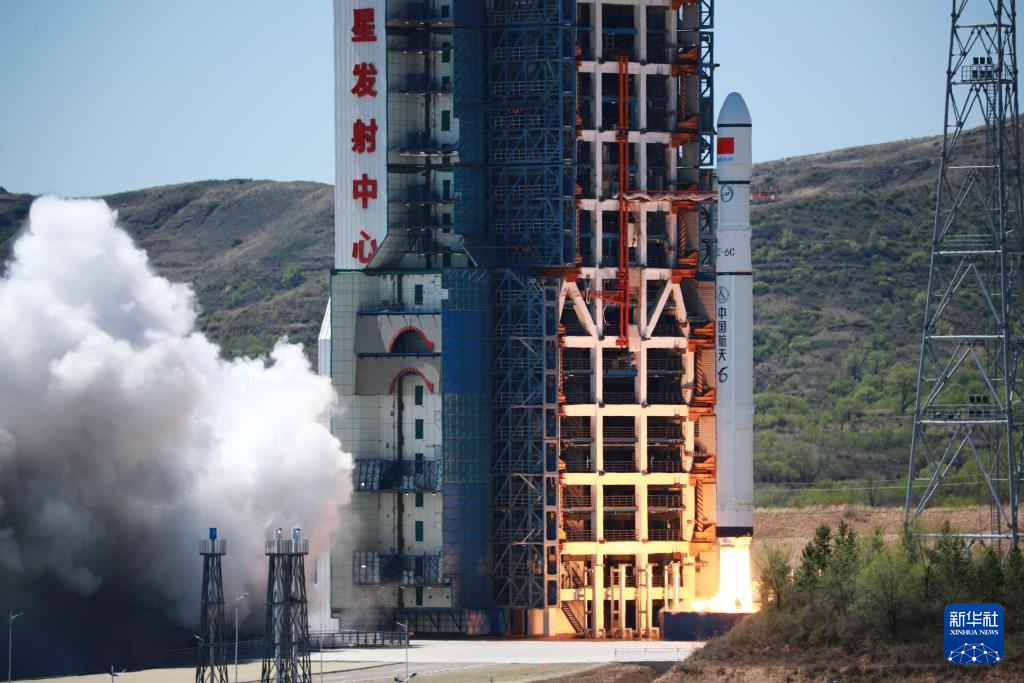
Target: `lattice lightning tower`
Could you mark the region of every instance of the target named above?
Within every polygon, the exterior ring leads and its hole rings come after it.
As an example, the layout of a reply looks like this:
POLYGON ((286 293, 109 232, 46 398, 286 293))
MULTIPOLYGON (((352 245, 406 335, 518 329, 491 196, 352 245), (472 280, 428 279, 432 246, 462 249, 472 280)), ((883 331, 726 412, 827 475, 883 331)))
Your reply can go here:
POLYGON ((941 485, 967 463, 976 463, 981 499, 988 502, 988 514, 966 536, 999 544, 1002 538, 1017 544, 1021 459, 1020 367, 1024 350, 1020 268, 1022 256, 1020 150, 1015 0, 953 0, 946 96, 946 116, 919 369, 905 513, 908 524, 930 505, 941 485))
POLYGON ((308 621, 305 582, 304 558, 308 551, 308 539, 300 539, 300 529, 294 528, 291 540, 283 538, 281 530, 277 530, 275 538, 266 542, 266 553, 269 561, 265 639, 265 648, 261 672, 261 683, 311 683, 308 621))
POLYGON ((226 645, 224 635, 224 606, 221 561, 226 551, 226 541, 217 539, 217 528, 209 528, 209 539, 200 541, 200 554, 203 558, 203 579, 200 626, 198 635, 198 652, 195 679, 196 683, 227 683, 226 658, 226 645))

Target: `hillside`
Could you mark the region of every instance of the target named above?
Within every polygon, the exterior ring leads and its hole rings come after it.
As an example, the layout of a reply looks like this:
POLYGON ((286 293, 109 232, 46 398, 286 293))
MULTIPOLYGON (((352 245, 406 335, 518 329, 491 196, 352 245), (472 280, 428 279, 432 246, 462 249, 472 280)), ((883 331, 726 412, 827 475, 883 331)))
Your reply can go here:
MULTIPOLYGON (((940 148, 937 138, 925 138, 769 162, 757 166, 755 183, 778 183, 784 195, 780 201, 754 206, 755 328, 757 427, 758 503, 825 503, 848 499, 891 504, 902 496, 899 483, 877 483, 904 476, 909 440, 907 407, 912 400, 940 148), (835 479, 879 480, 840 495, 818 490, 792 495, 789 482, 820 482, 835 479)), ((314 343, 326 298, 327 273, 332 260, 332 187, 313 183, 233 180, 201 182, 121 193, 106 198, 164 275, 194 284, 202 309, 200 324, 230 355, 263 353, 280 334, 308 345, 314 343)), ((0 193, 0 254, 6 252, 32 197, 0 193)))
MULTIPOLYGON (((755 283, 756 447, 760 482, 808 482, 826 479, 891 480, 904 476, 909 447, 910 407, 913 401, 940 150, 939 139, 929 138, 845 150, 760 164, 755 181, 779 184, 784 195, 782 201, 755 207, 753 222, 755 283)), ((900 485, 862 481, 864 502, 895 502, 902 497, 900 485)), ((838 497, 821 492, 799 496, 805 502, 826 502, 838 497)), ((760 503, 771 502, 770 487, 761 486, 760 503)))

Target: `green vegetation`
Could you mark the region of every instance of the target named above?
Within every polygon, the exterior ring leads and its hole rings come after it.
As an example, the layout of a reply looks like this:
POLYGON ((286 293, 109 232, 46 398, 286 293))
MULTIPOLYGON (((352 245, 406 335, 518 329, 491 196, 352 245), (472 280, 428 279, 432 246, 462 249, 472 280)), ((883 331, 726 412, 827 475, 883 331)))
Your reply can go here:
MULTIPOLYGON (((755 283, 755 471, 757 504, 790 506, 847 503, 900 506, 904 495, 929 251, 931 239, 938 154, 934 140, 916 140, 760 164, 754 181, 780 184, 783 200, 754 207, 753 224, 755 283)), ((978 502, 979 492, 969 467, 963 473, 964 485, 944 487, 937 500, 946 504, 978 502)))
POLYGON ((762 611, 749 618, 724 637, 714 640, 678 670, 697 676, 713 671, 724 662, 739 669, 783 664, 792 675, 788 680, 820 680, 842 673, 842 680, 950 680, 986 672, 964 670, 942 660, 945 605, 955 602, 996 602, 1005 608, 1006 658, 991 672, 1005 679, 1019 677, 1024 668, 1024 554, 1015 548, 1002 559, 990 548, 971 548, 946 525, 934 543, 926 544, 918 533, 907 533, 901 542, 886 543, 879 532, 860 536, 842 523, 837 530, 822 525, 802 551, 794 572, 789 551, 768 545, 754 558, 764 600, 762 611), (792 661, 793 652, 800 652, 799 661, 792 661))
POLYGON ((300 285, 304 278, 302 267, 296 264, 290 264, 282 270, 281 283, 288 288, 300 285))
POLYGON ((989 547, 974 551, 946 525, 933 545, 926 545, 919 534, 909 532, 901 543, 885 543, 880 532, 860 537, 842 522, 836 531, 822 525, 804 548, 796 571, 790 573, 790 557, 781 549, 768 547, 755 559, 765 600, 764 610, 758 617, 778 640, 795 644, 837 645, 854 652, 898 641, 911 642, 941 638, 942 615, 946 605, 955 602, 997 602, 1005 608, 1007 632, 1016 633, 1024 626, 1024 554, 1015 548, 1003 560, 989 547))

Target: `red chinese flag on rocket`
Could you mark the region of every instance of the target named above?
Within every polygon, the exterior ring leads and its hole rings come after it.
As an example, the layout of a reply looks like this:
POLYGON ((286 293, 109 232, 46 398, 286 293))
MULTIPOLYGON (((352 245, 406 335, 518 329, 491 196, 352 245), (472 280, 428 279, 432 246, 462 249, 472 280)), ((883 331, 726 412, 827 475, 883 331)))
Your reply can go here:
POLYGON ((735 153, 735 139, 732 137, 719 137, 717 141, 717 153, 720 155, 731 155, 735 153))

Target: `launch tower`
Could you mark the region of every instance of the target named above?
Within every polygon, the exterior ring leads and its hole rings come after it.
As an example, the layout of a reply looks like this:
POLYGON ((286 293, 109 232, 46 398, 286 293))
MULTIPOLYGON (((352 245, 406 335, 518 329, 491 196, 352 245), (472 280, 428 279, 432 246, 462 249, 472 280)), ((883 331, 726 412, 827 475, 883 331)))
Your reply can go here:
POLYGON ((355 495, 333 547, 333 611, 345 627, 391 628, 398 621, 418 633, 657 636, 660 608, 688 609, 718 592, 717 485, 713 2, 709 0, 336 0, 336 259, 320 351, 342 405, 332 430, 355 459, 355 495))

